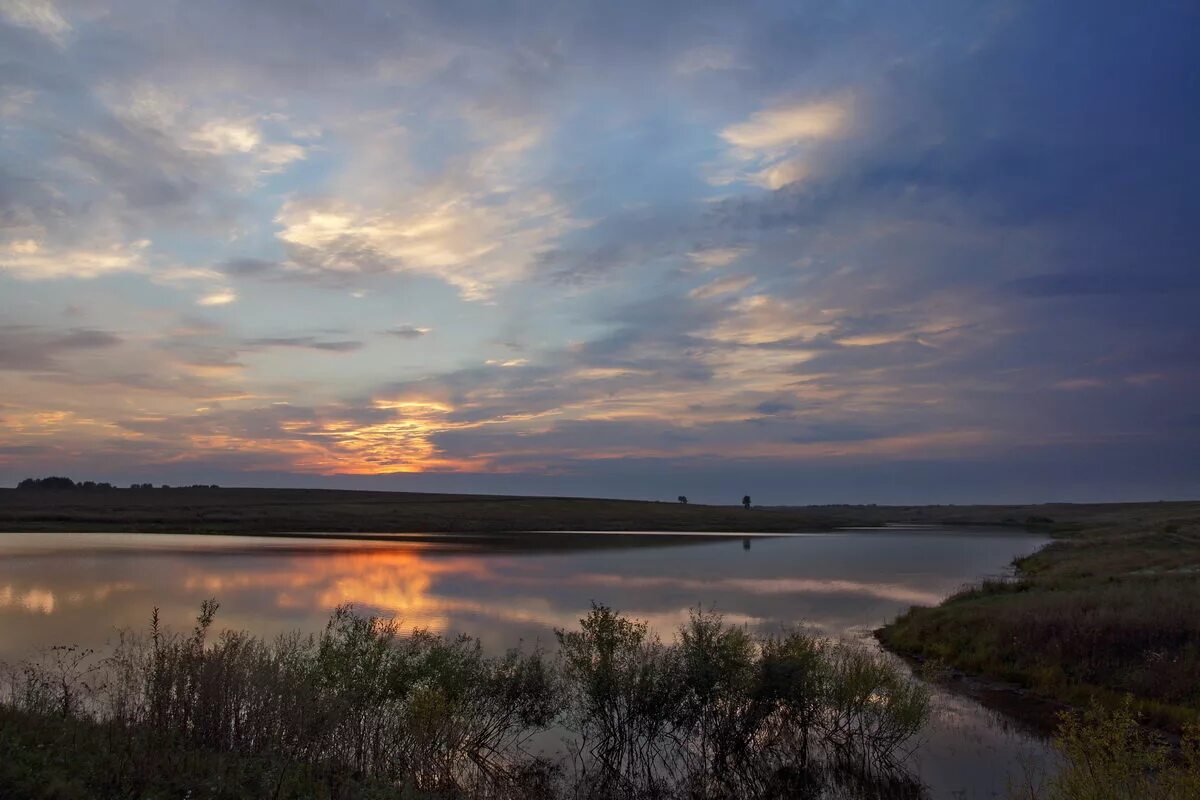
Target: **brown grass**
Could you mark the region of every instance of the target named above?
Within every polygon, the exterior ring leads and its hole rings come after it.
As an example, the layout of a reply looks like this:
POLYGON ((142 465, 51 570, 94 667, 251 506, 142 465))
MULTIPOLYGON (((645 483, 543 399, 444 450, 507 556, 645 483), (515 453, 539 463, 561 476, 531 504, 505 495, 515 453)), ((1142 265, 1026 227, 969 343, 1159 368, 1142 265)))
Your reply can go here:
POLYGON ((1128 694, 1150 723, 1175 731, 1200 716, 1200 507, 1195 504, 1147 504, 1139 507, 1111 508, 1090 518, 1071 520, 1050 531, 1060 538, 1041 551, 1019 561, 1016 580, 989 582, 960 593, 935 608, 913 608, 879 633, 890 648, 976 674, 1013 681, 1049 696, 1080 706, 1096 701, 1112 707, 1128 694))

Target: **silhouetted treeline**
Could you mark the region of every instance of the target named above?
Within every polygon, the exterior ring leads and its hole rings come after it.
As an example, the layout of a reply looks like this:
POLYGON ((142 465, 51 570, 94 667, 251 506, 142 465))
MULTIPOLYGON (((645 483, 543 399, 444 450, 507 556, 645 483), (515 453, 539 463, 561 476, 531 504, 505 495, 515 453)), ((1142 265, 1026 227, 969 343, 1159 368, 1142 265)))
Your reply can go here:
POLYGON ((18 483, 17 488, 23 490, 71 490, 80 489, 84 490, 103 489, 107 490, 115 488, 111 483, 90 481, 76 482, 69 477, 52 476, 38 479, 34 478, 24 479, 18 483))
MULTIPOLYGON (((164 489, 220 489, 219 485, 213 484, 209 485, 203 484, 198 484, 174 486, 163 484, 157 488, 164 489)), ((130 489, 148 490, 156 488, 153 483, 135 483, 130 485, 130 489)))
MULTIPOLYGON (((118 488, 108 482, 83 481, 77 482, 68 477, 52 476, 43 478, 27 478, 19 482, 16 488, 23 490, 110 490, 118 488)), ((157 488, 167 489, 173 488, 182 489, 219 489, 218 485, 195 484, 175 487, 165 484, 157 488)), ((134 483, 129 486, 130 489, 145 490, 156 488, 153 483, 134 483)))

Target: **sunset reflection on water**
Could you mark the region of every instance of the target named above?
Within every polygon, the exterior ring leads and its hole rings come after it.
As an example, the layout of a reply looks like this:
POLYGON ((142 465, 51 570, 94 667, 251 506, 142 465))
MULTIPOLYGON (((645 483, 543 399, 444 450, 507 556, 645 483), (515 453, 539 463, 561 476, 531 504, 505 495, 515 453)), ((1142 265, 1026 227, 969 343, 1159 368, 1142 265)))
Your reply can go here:
POLYGON ((269 634, 295 628, 318 630, 333 608, 350 603, 365 611, 396 617, 406 626, 479 636, 498 649, 522 639, 548 641, 554 628, 572 626, 593 602, 610 604, 643 619, 668 636, 696 605, 717 607, 731 620, 764 630, 799 623, 836 635, 853 635, 914 604, 932 604, 967 581, 1002 567, 1016 554, 1037 547, 1038 537, 972 533, 963 537, 936 531, 897 531, 884 534, 846 533, 755 539, 749 550, 741 539, 687 540, 669 536, 638 540, 592 535, 530 534, 526 538, 406 537, 387 542, 342 539, 116 534, 0 534, 0 619, 5 631, 0 658, 12 659, 31 649, 62 643, 95 644, 116 627, 142 625, 155 606, 166 623, 186 628, 203 598, 215 597, 222 603, 221 622, 269 634))
MULTIPOLYGON (((823 633, 873 644, 870 631, 913 604, 932 604, 971 581, 1003 572, 1014 556, 1034 551, 1045 540, 1035 535, 971 531, 897 530, 754 538, 613 537, 604 535, 536 534, 508 537, 407 536, 388 541, 308 538, 111 534, 0 534, 0 662, 13 662, 58 643, 100 648, 120 628, 144 629, 155 607, 163 623, 176 630, 189 630, 202 600, 215 596, 221 603, 216 625, 272 636, 291 631, 319 632, 336 606, 350 604, 365 612, 397 617, 403 627, 477 636, 491 653, 517 645, 553 648, 554 628, 571 628, 595 601, 643 620, 667 639, 697 605, 716 608, 730 621, 767 634, 800 624, 823 633)), ((980 797, 1004 789, 1007 776, 995 767, 1040 746, 1017 731, 996 725, 992 715, 968 699, 936 692, 936 714, 921 752, 920 774, 931 786, 970 790, 980 797)))
POLYGON ((422 544, 406 544, 402 548, 381 548, 355 552, 333 552, 320 557, 290 556, 276 568, 189 572, 184 584, 185 589, 220 598, 234 598, 248 591, 268 591, 273 593, 273 606, 278 609, 327 610, 341 605, 352 604, 398 617, 410 626, 441 630, 448 626, 447 599, 436 595, 436 581, 443 576, 467 577, 484 582, 495 577, 483 559, 478 556, 440 554, 434 558, 422 544))

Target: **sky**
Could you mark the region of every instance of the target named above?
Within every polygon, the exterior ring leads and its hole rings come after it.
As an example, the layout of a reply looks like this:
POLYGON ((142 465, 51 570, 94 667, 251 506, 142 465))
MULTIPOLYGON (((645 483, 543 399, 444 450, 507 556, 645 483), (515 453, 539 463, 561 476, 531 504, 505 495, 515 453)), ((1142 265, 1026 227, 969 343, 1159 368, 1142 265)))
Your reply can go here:
POLYGON ((612 496, 738 503, 937 502, 941 503, 1200 498, 1200 6, 1190 2, 675 2, 176 0, 0 0, 0 485, 47 473, 96 480, 612 496))

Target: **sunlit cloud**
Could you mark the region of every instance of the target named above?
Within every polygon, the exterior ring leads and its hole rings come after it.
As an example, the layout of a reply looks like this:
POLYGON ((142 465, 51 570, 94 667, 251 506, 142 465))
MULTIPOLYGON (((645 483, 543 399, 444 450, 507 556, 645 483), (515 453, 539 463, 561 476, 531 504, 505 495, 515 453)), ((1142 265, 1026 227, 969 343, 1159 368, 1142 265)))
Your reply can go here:
POLYGON ((200 306, 217 306, 226 305, 234 302, 238 299, 236 293, 230 290, 219 290, 214 292, 204 295, 197 299, 196 304, 200 306))
POLYGON ((770 295, 756 294, 739 299, 734 303, 729 314, 713 328, 710 334, 714 339, 748 345, 757 345, 797 339, 811 339, 833 330, 832 320, 824 317, 829 316, 819 312, 814 314, 788 301, 770 295))
POLYGON ((811 167, 808 154, 804 150, 804 145, 844 136, 850 119, 850 106, 847 100, 828 100, 818 102, 776 106, 755 113, 746 121, 729 126, 721 131, 721 137, 730 145, 732 158, 745 163, 738 168, 744 180, 774 190, 801 181, 809 174, 811 167))
MULTIPOLYGON (((195 4, 166 47, 148 47, 177 13, 136 0, 101 9, 44 0, 0 0, 0 30, 9 67, 0 90, 0 462, 6 475, 156 471, 208 483, 210 474, 286 482, 322 476, 399 476, 372 486, 430 485, 677 496, 685 477, 823 475, 828 464, 921 463, 896 480, 839 479, 825 488, 851 494, 870 482, 901 494, 910 474, 951 499, 971 468, 980 486, 1101 485, 1083 478, 1033 482, 1028 464, 1057 462, 1056 476, 1088 474, 1195 486, 1197 426, 1195 234, 1185 158, 1197 134, 1187 76, 1195 59, 1178 8, 1154 8, 1154 59, 1122 60, 1123 81, 1095 84, 1143 33, 1104 8, 1090 17, 1089 39, 1061 69, 1065 17, 1035 3, 997 15, 993 2, 941 14, 936 42, 901 9, 847 16, 807 3, 771 11, 619 4, 541 16, 537 26, 509 25, 510 8, 447 16, 431 6, 319 8, 276 4, 195 4), (1113 125, 1099 123, 1113 107, 1140 109, 1113 125), (1012 468, 984 475, 984 456, 1012 468)), ((805 498, 807 482, 778 478, 780 501, 805 498)))
POLYGON ((0 0, 0 13, 8 23, 18 26, 31 29, 45 36, 56 44, 61 46, 65 44, 67 37, 72 29, 70 25, 51 0, 0 0))
POLYGON ((260 144, 261 136, 256 126, 246 121, 213 120, 205 123, 189 135, 190 142, 197 148, 216 155, 226 155, 232 153, 247 153, 253 151, 260 144))
POLYGON ((732 264, 748 252, 746 248, 714 248, 690 252, 688 256, 691 261, 702 268, 709 269, 724 267, 732 264))
POLYGON ((844 102, 825 101, 778 106, 754 113, 747 121, 726 127, 721 133, 722 138, 735 147, 745 151, 772 151, 791 146, 804 141, 830 138, 842 132, 848 120, 848 110, 844 102))
POLYGON ((0 269, 8 272, 16 277, 28 280, 39 280, 69 278, 92 278, 109 273, 125 271, 140 271, 146 269, 145 254, 151 243, 146 239, 127 244, 115 244, 94 248, 57 248, 41 240, 30 238, 12 241, 0 246, 0 269))
POLYGON ((193 105, 184 94, 167 86, 147 81, 140 81, 130 85, 108 84, 99 93, 113 114, 137 130, 165 140, 185 155, 209 157, 227 162, 234 175, 239 172, 238 160, 247 161, 251 167, 247 179, 253 180, 253 173, 276 173, 307 157, 308 149, 300 143, 269 137, 264 131, 264 122, 272 117, 268 114, 229 114, 217 109, 193 105))
POLYGON ((712 281, 689 291, 688 296, 693 299, 708 299, 726 294, 739 292, 750 286, 755 280, 753 276, 732 276, 712 281))
MULTIPOLYGON (((541 137, 538 128, 518 126, 489 134, 490 139, 460 158, 445 174, 404 187, 376 187, 379 175, 363 175, 354 192, 368 198, 370 202, 351 202, 337 198, 311 198, 288 200, 275 218, 279 238, 290 255, 285 268, 305 275, 333 277, 388 272, 428 274, 457 288, 466 300, 486 300, 496 289, 526 278, 540 255, 563 234, 579 226, 567 206, 547 188, 527 185, 521 171, 541 137)), ((391 164, 401 174, 411 174, 412 165, 402 160, 391 164)), ((395 155, 377 156, 368 151, 364 159, 390 161, 395 155)))

